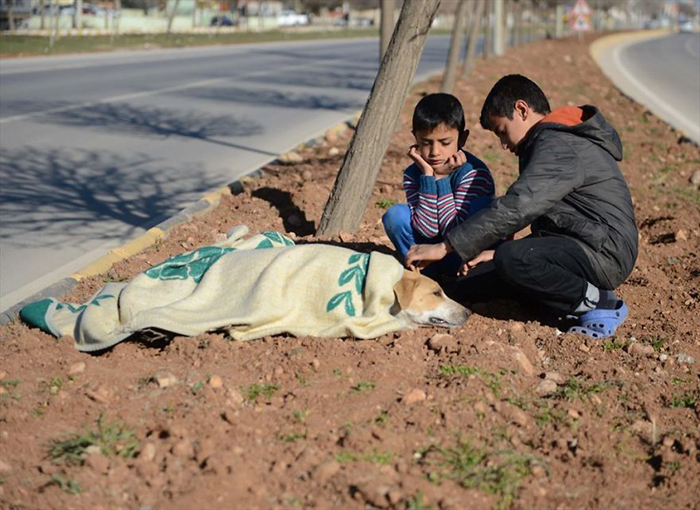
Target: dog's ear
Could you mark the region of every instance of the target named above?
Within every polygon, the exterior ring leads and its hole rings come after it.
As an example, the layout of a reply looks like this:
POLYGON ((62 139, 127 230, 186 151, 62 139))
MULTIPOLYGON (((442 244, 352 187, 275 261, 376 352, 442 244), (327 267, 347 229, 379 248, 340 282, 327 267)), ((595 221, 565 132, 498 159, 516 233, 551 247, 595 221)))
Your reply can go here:
POLYGON ((404 270, 403 276, 394 287, 394 291, 399 305, 403 310, 408 309, 413 298, 415 289, 418 284, 418 279, 417 275, 420 273, 404 270))

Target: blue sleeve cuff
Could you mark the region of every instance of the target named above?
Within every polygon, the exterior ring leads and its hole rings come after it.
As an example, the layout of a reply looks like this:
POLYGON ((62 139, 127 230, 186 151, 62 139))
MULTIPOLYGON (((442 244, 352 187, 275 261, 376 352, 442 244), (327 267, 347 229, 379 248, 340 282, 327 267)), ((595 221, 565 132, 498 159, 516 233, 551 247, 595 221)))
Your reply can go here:
POLYGON ((439 197, 444 196, 449 194, 453 194, 453 192, 449 177, 444 177, 436 181, 437 195, 439 197))
POLYGON ((436 181, 434 176, 422 175, 421 174, 419 184, 419 192, 424 193, 430 194, 437 195, 437 188, 436 181))

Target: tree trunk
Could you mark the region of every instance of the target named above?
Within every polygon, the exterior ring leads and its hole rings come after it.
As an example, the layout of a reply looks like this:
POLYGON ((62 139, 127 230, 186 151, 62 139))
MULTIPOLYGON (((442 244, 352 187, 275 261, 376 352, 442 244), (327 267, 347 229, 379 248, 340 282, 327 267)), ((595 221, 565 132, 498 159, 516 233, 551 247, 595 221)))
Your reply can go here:
POLYGON ((342 231, 353 232, 357 230, 369 202, 380 167, 423 50, 428 33, 441 0, 405 0, 397 24, 359 122, 354 136, 349 147, 322 216, 318 231, 318 235, 331 235, 342 231))
POLYGON ((179 6, 180 0, 175 0, 175 3, 170 13, 168 18, 168 22, 166 32, 168 34, 170 34, 175 16, 178 10, 179 6))
POLYGON ((82 16, 83 4, 82 0, 76 0, 75 7, 75 12, 73 20, 73 28, 79 30, 82 28, 82 16))
POLYGON ((473 21, 470 28, 468 48, 467 54, 464 61, 462 69, 462 77, 466 77, 471 71, 474 65, 476 54, 476 50, 484 12, 485 0, 477 0, 477 1, 473 15, 473 21))
POLYGON ((51 14, 50 23, 51 27, 49 43, 50 48, 52 48, 59 34, 60 12, 58 4, 56 0, 51 0, 51 14))
POLYGON ((14 14, 13 11, 14 4, 14 0, 10 0, 8 9, 7 13, 8 17, 8 22, 10 32, 15 30, 14 14))
POLYGON ((46 9, 45 0, 40 0, 40 7, 41 11, 40 18, 40 29, 43 30, 45 29, 45 11, 46 9))
POLYGON ((446 65, 446 67, 441 86, 441 91, 447 93, 451 93, 455 83, 460 54, 462 47, 462 38, 467 9, 469 4, 466 0, 459 0, 455 11, 455 15, 446 65))
POLYGON ((113 22, 113 29, 111 33, 111 42, 113 43, 115 37, 119 36, 119 27, 121 15, 121 0, 115 0, 115 12, 113 22))
POLYGON ((514 7, 514 25, 513 29, 514 35, 514 46, 517 47, 521 46, 523 43, 523 15, 522 2, 518 1, 514 7))
POLYGON ((380 4, 381 8, 380 37, 380 48, 379 61, 381 62, 385 54, 392 36, 394 28, 394 16, 395 0, 381 0, 380 4))
POLYGON ((484 34, 484 46, 483 55, 484 59, 489 59, 492 55, 492 29, 491 16, 493 12, 493 6, 491 0, 486 0, 485 9, 485 16, 484 21, 485 25, 484 34))

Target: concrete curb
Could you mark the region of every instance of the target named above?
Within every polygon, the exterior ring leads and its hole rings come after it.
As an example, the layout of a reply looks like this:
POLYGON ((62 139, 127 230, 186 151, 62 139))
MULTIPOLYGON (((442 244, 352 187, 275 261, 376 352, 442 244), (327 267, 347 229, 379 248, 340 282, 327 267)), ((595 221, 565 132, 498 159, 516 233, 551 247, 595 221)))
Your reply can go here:
MULTIPOLYGON (((19 321, 18 313, 26 304, 50 297, 57 298, 71 291, 79 281, 88 277, 103 274, 110 270, 113 265, 130 257, 150 247, 169 236, 170 231, 174 228, 208 212, 219 205, 223 195, 237 195, 244 191, 245 184, 259 178, 262 174, 262 168, 258 168, 230 183, 204 195, 201 199, 187 207, 168 219, 153 227, 143 234, 114 249, 71 275, 41 290, 0 313, 0 326, 19 321)), ((326 130, 320 135, 298 144, 296 148, 317 145, 324 138, 336 137, 347 129, 356 125, 362 111, 359 111, 343 121, 326 130)), ((287 156, 295 150, 291 150, 270 162, 279 161, 289 164, 293 160, 287 156)))

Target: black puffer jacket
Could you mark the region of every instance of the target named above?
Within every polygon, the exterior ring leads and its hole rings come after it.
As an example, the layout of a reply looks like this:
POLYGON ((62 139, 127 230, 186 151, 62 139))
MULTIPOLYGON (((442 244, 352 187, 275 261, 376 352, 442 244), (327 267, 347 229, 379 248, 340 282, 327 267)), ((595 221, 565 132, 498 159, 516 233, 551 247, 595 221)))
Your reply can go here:
POLYGON ((602 282, 608 282, 610 290, 619 286, 633 269, 638 253, 638 235, 630 192, 617 163, 622 159, 622 147, 618 134, 594 106, 582 106, 581 123, 572 126, 548 121, 556 117, 556 111, 531 129, 518 147, 520 177, 511 185, 505 195, 494 200, 491 205, 452 230, 447 236, 450 244, 464 260, 471 260, 483 250, 529 225, 534 235, 554 235, 570 237, 580 242, 602 282))

